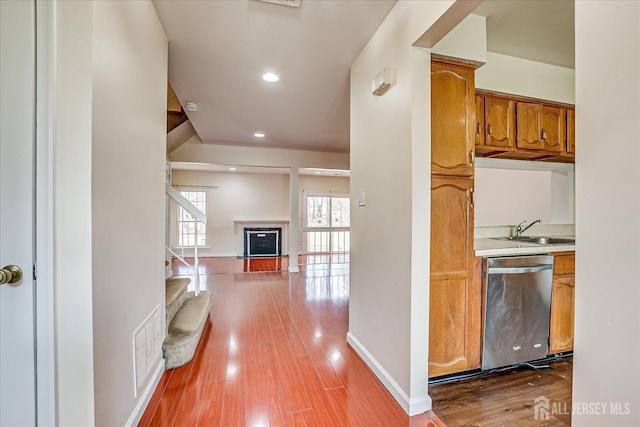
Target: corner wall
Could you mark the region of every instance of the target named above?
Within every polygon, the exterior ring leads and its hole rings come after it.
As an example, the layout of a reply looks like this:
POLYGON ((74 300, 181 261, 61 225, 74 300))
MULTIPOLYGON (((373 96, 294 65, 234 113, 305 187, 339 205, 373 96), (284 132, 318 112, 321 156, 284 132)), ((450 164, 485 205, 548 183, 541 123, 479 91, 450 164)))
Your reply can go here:
POLYGON ((55 56, 54 71, 55 80, 53 124, 52 165, 53 267, 55 351, 54 365, 56 387, 55 392, 57 424, 63 426, 94 426, 94 377, 92 308, 91 178, 92 56, 93 2, 58 1, 54 5, 55 56))
MULTIPOLYGON (((144 387, 134 397, 133 333, 158 305, 164 319, 164 243, 166 131, 167 41, 151 1, 117 2, 95 1, 93 5, 93 40, 92 189, 93 343, 95 390, 95 425, 120 426, 136 423, 135 415, 144 409, 144 387)), ((150 377, 162 371, 161 347, 156 345, 146 363, 153 364, 150 377)), ((145 377, 145 387, 154 379, 145 377)), ((160 343, 165 336, 162 329, 160 343)))
POLYGON ((430 58, 429 52, 411 46, 455 2, 440 1, 436 2, 398 2, 353 64, 351 70, 351 271, 349 327, 348 340, 407 413, 414 414, 430 409, 431 403, 427 394, 429 245, 430 208, 429 204, 430 58), (397 71, 397 84, 381 97, 371 95, 371 81, 386 66, 397 71), (359 190, 366 190, 366 206, 360 208, 357 202, 359 190))
MULTIPOLYGON (((289 220, 290 214, 289 186, 290 182, 289 175, 215 172, 205 172, 174 170, 172 174, 172 184, 180 190, 187 190, 190 186, 203 187, 207 193, 207 246, 198 250, 199 256, 208 257, 240 256, 240 242, 242 238, 241 231, 234 227, 234 219, 275 220, 289 220)), ((309 194, 349 194, 349 177, 334 177, 299 175, 298 222, 301 228, 304 224, 303 215, 304 195, 309 194)), ((172 247, 179 255, 181 251, 177 248, 176 226, 177 205, 172 203, 171 215, 172 247)), ((287 236, 283 236, 283 253, 287 255, 289 246, 287 236)), ((302 233, 300 233, 299 250, 303 252, 302 241, 302 233)), ((185 255, 192 256, 194 250, 185 250, 185 255)), ((203 188, 193 188, 202 192, 203 188)))
POLYGON ((575 5, 576 29, 576 159, 576 234, 580 243, 576 254, 575 346, 573 388, 573 405, 605 402, 604 414, 598 415, 585 411, 572 414, 572 424, 582 426, 640 426, 640 291, 640 121, 640 1, 577 1, 575 5), (614 415, 611 403, 620 403, 622 411, 629 410, 628 415, 614 415))

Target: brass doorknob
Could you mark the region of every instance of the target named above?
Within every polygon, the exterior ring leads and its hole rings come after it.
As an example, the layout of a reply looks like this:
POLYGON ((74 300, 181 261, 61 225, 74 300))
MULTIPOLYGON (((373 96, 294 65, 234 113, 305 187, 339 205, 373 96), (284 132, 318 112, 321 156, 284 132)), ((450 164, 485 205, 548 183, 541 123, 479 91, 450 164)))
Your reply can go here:
POLYGON ((0 285, 7 283, 16 283, 22 279, 23 273, 20 267, 13 265, 8 265, 0 269, 0 285))

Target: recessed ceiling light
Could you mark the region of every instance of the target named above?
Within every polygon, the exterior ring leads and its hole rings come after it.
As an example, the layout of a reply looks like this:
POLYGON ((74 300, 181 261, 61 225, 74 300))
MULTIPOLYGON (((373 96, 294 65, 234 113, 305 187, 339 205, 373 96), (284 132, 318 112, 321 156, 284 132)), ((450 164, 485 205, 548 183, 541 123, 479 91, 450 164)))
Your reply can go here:
POLYGON ((264 80, 271 83, 279 81, 279 77, 277 74, 269 72, 262 75, 263 80, 264 80))
POLYGON ((254 132, 254 137, 259 138, 264 138, 265 136, 265 134, 261 132, 256 132, 255 134, 254 132))
POLYGON ((187 103, 186 104, 186 109, 193 112, 198 111, 199 106, 195 103, 189 102, 187 103))
POLYGON ((321 173, 318 171, 313 172, 317 175, 318 175, 321 173))
POLYGON ((232 171, 236 171, 236 167, 229 167, 229 170, 232 171))

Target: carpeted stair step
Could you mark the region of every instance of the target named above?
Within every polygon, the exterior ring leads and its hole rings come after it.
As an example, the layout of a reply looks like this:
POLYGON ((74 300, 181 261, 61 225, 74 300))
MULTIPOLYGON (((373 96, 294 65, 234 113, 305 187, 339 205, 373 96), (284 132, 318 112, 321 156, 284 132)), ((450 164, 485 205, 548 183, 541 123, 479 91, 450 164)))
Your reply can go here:
POLYGON ((211 295, 210 291, 201 291, 196 297, 193 293, 189 293, 182 305, 169 324, 167 337, 163 344, 164 357, 167 369, 169 369, 181 366, 192 360, 207 319, 208 318, 211 295))
POLYGON ((191 280, 187 278, 172 278, 166 280, 166 296, 165 300, 166 316, 166 324, 169 325, 169 324, 179 309, 183 302, 187 297, 187 288, 191 280))

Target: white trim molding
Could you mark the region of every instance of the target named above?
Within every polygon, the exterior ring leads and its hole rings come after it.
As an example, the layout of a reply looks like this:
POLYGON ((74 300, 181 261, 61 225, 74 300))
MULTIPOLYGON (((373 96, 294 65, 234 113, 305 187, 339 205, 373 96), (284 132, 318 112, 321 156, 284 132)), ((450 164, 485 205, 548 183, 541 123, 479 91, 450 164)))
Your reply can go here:
POLYGON ((131 415, 124 426, 128 427, 137 426, 141 419, 158 385, 161 378, 165 371, 165 360, 161 357, 151 379, 147 385, 131 415))
POLYGON ((348 343, 363 360, 401 407, 409 416, 417 415, 432 409, 432 401, 426 392, 424 396, 410 399, 409 397, 383 367, 377 361, 361 343, 349 331, 346 338, 348 343))

